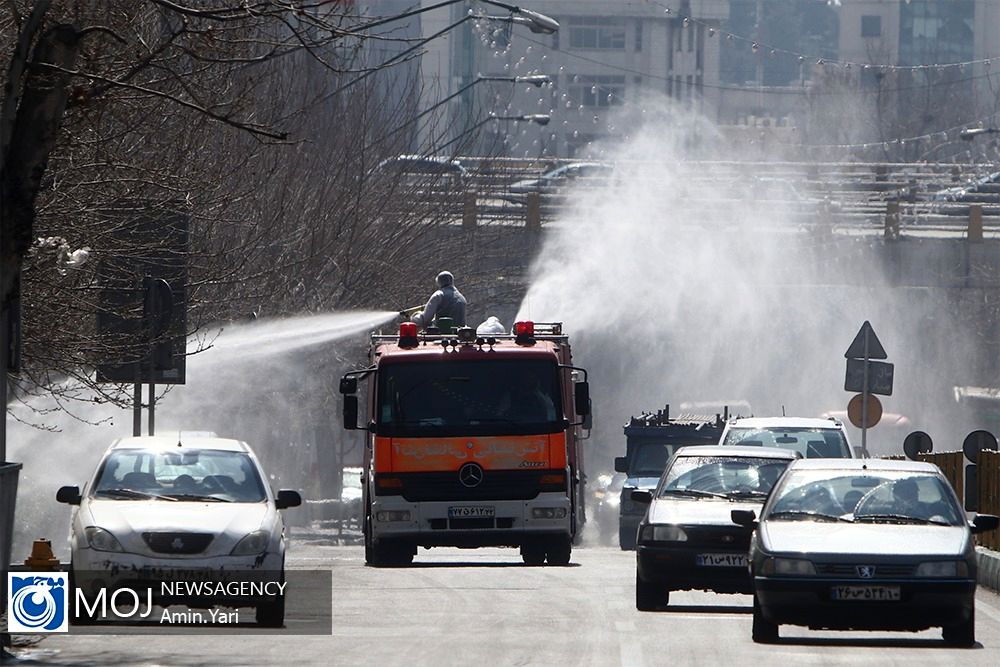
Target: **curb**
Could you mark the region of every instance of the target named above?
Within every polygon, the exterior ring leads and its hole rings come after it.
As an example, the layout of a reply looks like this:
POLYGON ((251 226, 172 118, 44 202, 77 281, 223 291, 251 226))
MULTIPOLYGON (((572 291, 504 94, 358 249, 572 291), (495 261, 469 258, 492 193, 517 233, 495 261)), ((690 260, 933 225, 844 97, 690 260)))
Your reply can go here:
POLYGON ((991 589, 1000 593, 1000 552, 990 550, 983 547, 976 547, 978 568, 978 584, 991 589))

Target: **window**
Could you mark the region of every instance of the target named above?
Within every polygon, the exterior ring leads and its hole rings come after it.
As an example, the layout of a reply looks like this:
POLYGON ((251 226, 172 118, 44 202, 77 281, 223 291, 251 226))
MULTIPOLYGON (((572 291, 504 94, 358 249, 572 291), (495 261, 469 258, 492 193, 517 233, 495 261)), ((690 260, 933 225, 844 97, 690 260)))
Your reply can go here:
POLYGON ((622 19, 611 19, 603 17, 574 17, 569 19, 569 44, 571 48, 584 49, 625 50, 626 25, 622 19))
POLYGON ((866 38, 881 37, 881 16, 875 15, 865 15, 861 17, 861 36, 866 38))
POLYGON ((568 95, 574 106, 580 106, 594 108, 603 108, 621 105, 624 100, 625 77, 618 75, 580 75, 573 78, 567 89, 568 95))
POLYGON ((635 40, 634 51, 638 53, 642 51, 643 31, 643 25, 642 21, 635 21, 635 40))

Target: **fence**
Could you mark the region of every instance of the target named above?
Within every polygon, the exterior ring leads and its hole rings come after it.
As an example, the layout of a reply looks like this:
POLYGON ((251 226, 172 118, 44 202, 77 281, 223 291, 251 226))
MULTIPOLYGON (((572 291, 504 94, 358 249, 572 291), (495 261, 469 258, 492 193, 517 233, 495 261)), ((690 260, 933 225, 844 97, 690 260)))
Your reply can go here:
MULTIPOLYGON (((984 450, 979 452, 979 458, 977 466, 977 489, 978 513, 1000 515, 1000 452, 984 450)), ((918 455, 920 460, 932 463, 939 467, 952 485, 960 499, 964 499, 964 486, 966 461, 962 451, 923 454, 918 455)), ((1000 530, 982 533, 976 536, 978 545, 994 550, 1000 551, 1000 530)))

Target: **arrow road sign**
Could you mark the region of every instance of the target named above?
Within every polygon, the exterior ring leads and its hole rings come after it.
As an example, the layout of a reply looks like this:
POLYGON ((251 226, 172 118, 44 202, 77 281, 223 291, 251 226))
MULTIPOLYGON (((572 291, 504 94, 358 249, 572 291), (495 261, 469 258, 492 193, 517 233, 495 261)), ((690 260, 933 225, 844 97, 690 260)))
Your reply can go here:
MULTIPOLYGON (((867 358, 872 359, 887 359, 887 355, 876 335, 869 321, 865 321, 851 344, 845 354, 845 357, 849 359, 862 359, 866 358, 866 337, 867 339, 867 358)), ((847 389, 850 391, 859 391, 862 389, 847 389)))
MULTIPOLYGON (((894 367, 892 363, 873 361, 868 361, 868 391, 873 394, 891 396, 893 383, 894 367)), ((863 391, 864 370, 865 362, 860 359, 848 359, 845 381, 845 391, 856 392, 863 391)))

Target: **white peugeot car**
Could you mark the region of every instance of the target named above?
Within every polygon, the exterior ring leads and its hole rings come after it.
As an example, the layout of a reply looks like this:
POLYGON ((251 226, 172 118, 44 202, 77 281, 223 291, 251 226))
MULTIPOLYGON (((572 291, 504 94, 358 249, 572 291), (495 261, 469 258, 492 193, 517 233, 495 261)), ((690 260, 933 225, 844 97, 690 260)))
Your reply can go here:
MULTIPOLYGON (((227 587, 224 592, 175 598, 166 593, 160 582, 192 578, 212 582, 273 579, 284 583, 285 535, 280 510, 302 504, 299 492, 286 490, 273 494, 253 452, 245 442, 213 437, 191 437, 181 434, 174 437, 161 436, 122 438, 110 446, 83 492, 74 485, 60 488, 56 500, 79 507, 72 520, 71 543, 71 575, 73 585, 89 595, 101 589, 145 586, 155 589, 155 602, 163 607, 178 603, 190 607, 255 607, 256 622, 261 625, 279 627, 284 623, 284 587, 227 587)), ((87 613, 77 621, 89 620, 87 613)))

